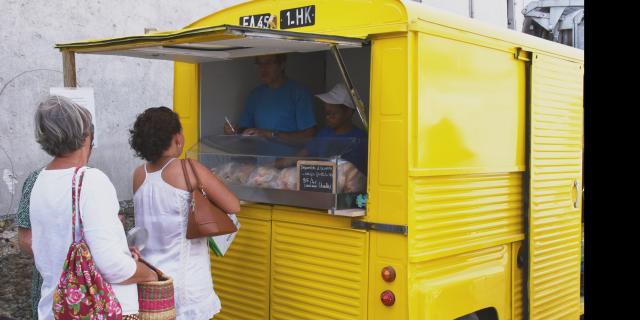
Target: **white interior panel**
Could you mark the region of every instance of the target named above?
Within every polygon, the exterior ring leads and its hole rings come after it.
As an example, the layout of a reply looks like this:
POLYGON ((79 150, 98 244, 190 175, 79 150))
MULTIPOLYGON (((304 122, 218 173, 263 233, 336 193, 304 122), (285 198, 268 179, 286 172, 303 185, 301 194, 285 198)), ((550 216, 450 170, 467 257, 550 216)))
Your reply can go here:
MULTIPOLYGON (((206 34, 211 37, 217 37, 221 39, 199 42, 169 43, 169 38, 149 39, 137 39, 137 42, 132 40, 127 44, 123 44, 126 48, 117 50, 107 49, 102 50, 98 49, 89 52, 95 54, 116 55, 152 59, 171 60, 192 63, 201 63, 279 53, 296 52, 302 53, 329 50, 332 45, 336 45, 339 49, 362 47, 364 40, 360 39, 342 38, 317 35, 281 32, 265 30, 237 30, 231 27, 206 34)), ((112 40, 116 46, 118 39, 112 40)))

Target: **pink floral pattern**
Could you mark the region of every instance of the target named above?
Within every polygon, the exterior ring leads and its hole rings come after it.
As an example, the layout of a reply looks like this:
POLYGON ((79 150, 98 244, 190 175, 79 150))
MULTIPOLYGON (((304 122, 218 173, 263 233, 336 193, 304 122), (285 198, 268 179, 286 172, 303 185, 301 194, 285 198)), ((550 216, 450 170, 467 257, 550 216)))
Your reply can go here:
POLYGON ((84 239, 82 227, 82 219, 80 218, 81 237, 77 242, 75 238, 76 202, 78 204, 84 174, 84 170, 80 175, 78 186, 78 197, 76 201, 75 182, 79 168, 74 172, 72 193, 73 241, 69 249, 59 281, 53 299, 53 311, 55 319, 90 319, 119 320, 123 319, 121 306, 115 295, 115 293, 109 283, 105 281, 97 270, 88 246, 84 239))

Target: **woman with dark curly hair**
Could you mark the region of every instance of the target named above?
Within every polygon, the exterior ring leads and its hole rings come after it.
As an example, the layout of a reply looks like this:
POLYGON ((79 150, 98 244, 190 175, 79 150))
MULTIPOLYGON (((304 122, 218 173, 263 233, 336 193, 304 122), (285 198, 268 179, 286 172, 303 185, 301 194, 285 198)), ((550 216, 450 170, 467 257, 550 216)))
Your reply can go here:
MULTIPOLYGON (((147 261, 154 265, 174 279, 175 298, 177 319, 209 319, 219 312, 221 307, 220 301, 214 290, 211 276, 209 252, 206 238, 186 239, 187 217, 190 197, 180 161, 174 161, 182 152, 184 145, 184 138, 181 125, 177 114, 167 107, 148 108, 138 116, 130 133, 130 145, 139 157, 147 162, 134 170, 133 178, 135 225, 149 230, 149 241, 141 252, 147 261)), ((206 189, 211 200, 226 212, 238 212, 240 208, 239 200, 224 184, 203 165, 197 161, 192 160, 196 171, 206 189)), ((188 165, 187 173, 194 189, 196 178, 188 165)))

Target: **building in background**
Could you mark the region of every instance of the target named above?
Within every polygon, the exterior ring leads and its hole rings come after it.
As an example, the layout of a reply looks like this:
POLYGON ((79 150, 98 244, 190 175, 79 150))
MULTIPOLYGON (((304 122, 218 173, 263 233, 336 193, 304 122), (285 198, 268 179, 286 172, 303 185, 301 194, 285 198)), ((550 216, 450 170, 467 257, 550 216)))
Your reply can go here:
POLYGON ((524 16, 524 23, 522 31, 529 34, 578 48, 584 49, 584 0, 538 0, 540 1, 530 1, 522 12, 524 16))
POLYGON ((578 48, 584 49, 584 0, 541 0, 537 1, 529 0, 413 0, 441 9, 479 20, 493 25, 527 33, 532 35, 578 48))

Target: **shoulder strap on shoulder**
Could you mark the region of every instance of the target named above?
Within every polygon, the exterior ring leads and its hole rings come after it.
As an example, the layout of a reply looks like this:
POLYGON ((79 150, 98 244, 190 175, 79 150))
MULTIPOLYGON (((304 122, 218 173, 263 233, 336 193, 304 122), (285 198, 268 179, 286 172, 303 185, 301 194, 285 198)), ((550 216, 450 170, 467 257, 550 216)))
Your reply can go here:
POLYGON ((204 187, 201 183, 199 177, 193 164, 191 161, 191 159, 187 158, 186 160, 189 164, 195 176, 197 185, 199 188, 204 189, 204 187))
POLYGON ((76 167, 73 174, 72 179, 72 190, 71 194, 72 200, 72 242, 75 243, 75 239, 76 219, 76 215, 80 216, 78 212, 77 212, 79 204, 79 191, 76 185, 76 181, 77 175, 81 167, 76 167))
MULTIPOLYGON (((167 161, 159 171, 161 172, 162 171, 174 160, 177 158, 171 158, 171 159, 167 161)), ((146 165, 145 168, 146 170, 146 165)))
MULTIPOLYGON (((184 175, 188 190, 190 193, 193 192, 193 189, 188 175, 187 172, 185 161, 186 160, 182 159, 180 161, 182 166, 182 170, 184 175)), ((195 172, 194 173, 195 175, 195 172)))

